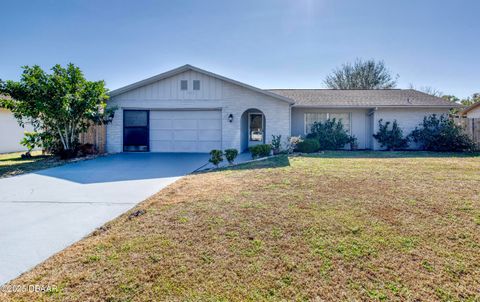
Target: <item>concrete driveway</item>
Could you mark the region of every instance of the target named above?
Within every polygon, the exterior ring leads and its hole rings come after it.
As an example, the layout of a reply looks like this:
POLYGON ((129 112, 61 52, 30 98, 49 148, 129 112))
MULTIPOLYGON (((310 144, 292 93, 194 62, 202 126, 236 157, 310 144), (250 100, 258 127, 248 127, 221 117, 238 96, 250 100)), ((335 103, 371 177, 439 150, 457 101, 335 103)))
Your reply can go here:
POLYGON ((57 252, 79 240, 106 222, 116 217, 186 174, 195 170, 208 162, 209 154, 130 153, 125 153, 89 160, 9 178, 0 179, 0 284, 7 282, 38 264, 57 252))

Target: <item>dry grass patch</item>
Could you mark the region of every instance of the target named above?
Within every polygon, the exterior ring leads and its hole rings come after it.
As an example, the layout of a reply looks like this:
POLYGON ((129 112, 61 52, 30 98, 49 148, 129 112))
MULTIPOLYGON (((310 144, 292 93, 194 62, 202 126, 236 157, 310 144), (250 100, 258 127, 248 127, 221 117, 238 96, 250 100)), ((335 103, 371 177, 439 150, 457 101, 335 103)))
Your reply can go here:
POLYGON ((144 209, 146 214, 128 219, 130 212, 106 225, 104 229, 66 249, 11 283, 58 285, 58 291, 41 294, 29 293, 0 296, 5 301, 154 301, 238 301, 321 300, 480 301, 480 186, 480 157, 413 157, 373 158, 366 152, 355 158, 338 157, 338 152, 323 157, 282 157, 218 172, 191 175, 168 187, 133 210, 144 209))

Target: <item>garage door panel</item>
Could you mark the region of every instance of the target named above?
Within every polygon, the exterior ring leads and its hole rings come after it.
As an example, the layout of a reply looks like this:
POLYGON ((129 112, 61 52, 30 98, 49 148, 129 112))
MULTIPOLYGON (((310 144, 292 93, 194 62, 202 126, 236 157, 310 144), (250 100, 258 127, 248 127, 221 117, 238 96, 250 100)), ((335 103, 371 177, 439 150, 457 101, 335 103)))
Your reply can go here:
POLYGON ((173 143, 172 141, 153 141, 153 139, 150 143, 150 150, 154 152, 174 152, 173 143))
POLYGON ((150 139, 153 140, 169 140, 167 141, 173 140, 174 136, 173 137, 173 132, 169 130, 155 130, 151 129, 150 134, 150 139))
POLYGON ((179 152, 198 152, 197 149, 197 141, 175 141, 174 144, 174 151, 179 152))
POLYGON ((218 137, 222 136, 221 135, 221 131, 219 130, 202 130, 204 131, 199 131, 198 136, 198 140, 201 141, 217 141, 218 137))
POLYGON ((171 120, 152 120, 151 118, 150 123, 150 129, 156 130, 157 129, 172 129, 173 121, 171 120))
POLYGON ((174 130, 173 133, 173 140, 176 141, 188 140, 191 141, 196 141, 198 137, 197 130, 174 130))
POLYGON ((221 148, 222 125, 221 120, 221 112, 212 110, 202 111, 187 111, 173 110, 171 111, 151 111, 150 136, 151 141, 149 149, 153 152, 208 152, 212 150, 221 148))
POLYGON ((199 129, 221 129, 221 120, 200 120, 199 123, 199 129))
POLYGON ((197 129, 198 125, 198 121, 196 120, 179 119, 173 121, 173 126, 172 124, 173 129, 197 129))

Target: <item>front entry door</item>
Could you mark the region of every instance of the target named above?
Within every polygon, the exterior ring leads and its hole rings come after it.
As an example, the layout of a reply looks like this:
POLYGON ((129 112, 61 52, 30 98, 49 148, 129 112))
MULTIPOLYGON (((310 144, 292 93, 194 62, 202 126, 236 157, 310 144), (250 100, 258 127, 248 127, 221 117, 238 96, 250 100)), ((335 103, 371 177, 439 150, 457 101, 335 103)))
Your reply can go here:
POLYGON ((128 152, 145 152, 149 151, 149 110, 124 110, 124 120, 123 143, 123 151, 128 152))
POLYGON ((249 139, 248 146, 255 146, 253 145, 263 144, 265 140, 264 121, 264 117, 262 113, 249 113, 248 122, 249 135, 249 139))

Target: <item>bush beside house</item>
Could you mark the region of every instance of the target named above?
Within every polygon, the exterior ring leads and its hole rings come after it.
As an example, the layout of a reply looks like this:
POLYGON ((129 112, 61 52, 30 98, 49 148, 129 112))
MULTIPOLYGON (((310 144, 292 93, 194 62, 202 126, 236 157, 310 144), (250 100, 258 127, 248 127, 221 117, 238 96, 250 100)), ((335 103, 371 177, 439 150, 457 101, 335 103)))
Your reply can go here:
POLYGON ((372 136, 380 143, 381 147, 385 148, 390 151, 401 149, 407 149, 409 141, 408 137, 403 137, 403 130, 399 126, 396 120, 393 121, 393 123, 388 121, 384 123, 382 118, 378 122, 379 128, 378 132, 372 136))
POLYGON ((305 137, 308 139, 313 139, 319 141, 319 150, 334 150, 343 149, 346 144, 350 143, 351 137, 345 129, 341 121, 334 118, 333 119, 329 119, 324 122, 315 122, 312 127, 310 133, 305 137))
POLYGON ((424 117, 423 122, 413 130, 410 136, 413 141, 421 146, 423 150, 434 151, 471 151, 475 149, 475 144, 471 138, 465 133, 462 128, 454 123, 454 121, 442 115, 439 118, 436 114, 424 117))

